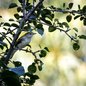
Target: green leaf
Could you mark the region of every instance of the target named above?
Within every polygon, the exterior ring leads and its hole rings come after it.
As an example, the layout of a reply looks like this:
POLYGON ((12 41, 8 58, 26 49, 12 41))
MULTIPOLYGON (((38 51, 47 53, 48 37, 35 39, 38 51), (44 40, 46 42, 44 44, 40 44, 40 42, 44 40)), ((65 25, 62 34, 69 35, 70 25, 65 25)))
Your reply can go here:
POLYGON ((86 27, 86 18, 84 19, 83 20, 83 25, 85 25, 86 27))
POLYGON ((48 20, 44 20, 46 19, 42 20, 47 24, 52 25, 52 22, 48 20))
POLYGON ((17 14, 14 14, 14 16, 17 20, 18 19, 20 18, 19 14, 15 13, 17 14))
POLYGON ((41 50, 40 54, 39 55, 40 57, 44 57, 48 54, 47 53, 45 50, 41 50))
POLYGON ((51 15, 47 15, 45 16, 51 20, 54 18, 54 14, 49 14, 51 15))
POLYGON ((17 0, 21 3, 23 3, 23 0, 17 0))
POLYGON ((78 37, 81 39, 86 39, 86 35, 79 35, 78 37))
POLYGON ((55 27, 51 26, 49 26, 48 31, 51 32, 55 31, 57 29, 55 27))
POLYGON ((0 17, 1 18, 2 18, 1 14, 0 17))
POLYGON ((31 75, 33 76, 29 77, 35 80, 36 80, 40 78, 36 75, 31 75))
POLYGON ((42 65, 39 65, 38 68, 40 72, 42 69, 42 65))
POLYGON ((31 85, 33 85, 37 79, 38 79, 40 78, 36 75, 29 74, 30 79, 26 80, 27 83, 31 85))
POLYGON ((52 19, 51 20, 54 18, 54 14, 51 14, 52 19))
POLYGON ((4 47, 4 46, 0 44, 0 49, 2 49, 3 51, 4 47))
POLYGON ((7 28, 3 27, 4 30, 9 30, 7 28))
POLYGON ((15 66, 16 67, 22 66, 22 63, 19 61, 13 61, 13 63, 15 66))
POLYGON ((33 85, 35 82, 35 80, 31 78, 28 83, 28 84, 33 85))
POLYGON ((35 63, 34 63, 28 66, 28 72, 31 74, 35 73, 37 69, 36 68, 35 63))
POLYGON ((32 0, 35 2, 36 2, 36 0, 32 0))
POLYGON ((43 9, 41 12, 42 17, 44 17, 48 15, 51 15, 51 11, 47 9, 43 9))
POLYGON ((61 24, 63 25, 67 28, 69 28, 69 27, 68 23, 64 22, 61 24))
POLYGON ((21 12, 22 8, 21 10, 21 7, 17 7, 17 12, 21 12))
POLYGON ((82 9, 83 12, 86 12, 86 5, 84 5, 82 9))
POLYGON ((73 49, 76 50, 77 50, 81 47, 76 43, 73 44, 73 49))
POLYGON ((37 59, 33 60, 35 61, 36 64, 37 62, 38 70, 41 71, 42 70, 43 62, 41 60, 37 59))
POLYGON ((42 24, 37 24, 36 26, 37 30, 40 35, 43 35, 44 31, 43 26, 42 24))
POLYGON ((45 34, 44 33, 44 29, 42 28, 37 28, 37 32, 41 35, 45 34))
POLYGON ((46 46, 44 49, 49 52, 49 50, 46 46))
POLYGON ((76 28, 72 28, 77 32, 78 32, 78 29, 76 28))
POLYGON ((10 25, 17 28, 19 28, 19 26, 17 24, 13 23, 10 25))
POLYGON ((11 71, 6 70, 2 72, 1 75, 1 79, 5 82, 7 86, 21 86, 19 78, 17 74, 11 71))
POLYGON ((27 19, 31 20, 35 20, 36 18, 36 16, 34 15, 32 15, 27 19))
POLYGON ((38 24, 37 23, 36 28, 43 28, 43 25, 42 24, 38 24))
POLYGON ((8 23, 4 23, 4 26, 6 26, 10 27, 10 24, 8 23))
POLYGON ((9 21, 13 21, 15 20, 10 18, 9 21))
POLYGON ((52 25, 52 22, 48 20, 45 20, 45 24, 46 23, 50 25, 52 25))
POLYGON ((69 3, 69 8, 71 9, 73 7, 73 3, 69 3))
POLYGON ((17 7, 17 4, 15 3, 11 3, 9 6, 9 8, 13 8, 17 7))
POLYGON ((72 16, 71 15, 67 15, 66 18, 67 22, 70 22, 72 20, 72 16))
POLYGON ((82 15, 78 15, 74 17, 74 20, 80 17, 82 15))
POLYGON ((81 16, 80 19, 81 21, 85 18, 81 16))
POLYGON ((65 3, 63 3, 63 7, 65 7, 65 3))

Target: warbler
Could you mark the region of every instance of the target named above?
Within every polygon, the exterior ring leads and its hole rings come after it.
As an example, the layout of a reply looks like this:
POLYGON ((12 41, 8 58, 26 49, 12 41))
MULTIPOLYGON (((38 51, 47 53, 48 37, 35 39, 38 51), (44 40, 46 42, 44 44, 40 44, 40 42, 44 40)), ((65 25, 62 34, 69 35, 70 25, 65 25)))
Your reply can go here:
POLYGON ((29 32, 25 34, 18 39, 15 45, 16 48, 21 49, 28 45, 30 43, 33 36, 34 35, 37 33, 29 32))
POLYGON ((37 34, 32 32, 28 32, 22 36, 18 39, 16 43, 13 51, 10 58, 12 58, 12 57, 17 50, 20 50, 25 47, 30 43, 33 36, 33 35, 37 34))

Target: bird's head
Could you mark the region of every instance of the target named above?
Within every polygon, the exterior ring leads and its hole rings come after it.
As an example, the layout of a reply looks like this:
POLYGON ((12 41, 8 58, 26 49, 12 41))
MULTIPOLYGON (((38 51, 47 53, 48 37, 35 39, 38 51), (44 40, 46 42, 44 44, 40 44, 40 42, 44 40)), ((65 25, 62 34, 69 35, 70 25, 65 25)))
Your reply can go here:
POLYGON ((28 38, 31 37, 37 33, 29 32, 25 34, 28 38))

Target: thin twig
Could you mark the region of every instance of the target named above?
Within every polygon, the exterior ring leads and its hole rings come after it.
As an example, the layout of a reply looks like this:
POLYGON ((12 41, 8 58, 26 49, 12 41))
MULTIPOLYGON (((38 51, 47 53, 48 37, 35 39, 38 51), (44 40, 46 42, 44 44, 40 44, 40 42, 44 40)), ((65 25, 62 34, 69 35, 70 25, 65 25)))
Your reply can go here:
MULTIPOLYGON (((7 35, 10 34, 10 31, 9 31, 6 33, 2 34, 2 37, 7 35)), ((13 28, 15 29, 11 30, 11 34, 13 31, 17 29, 18 28, 13 28)))
POLYGON ((72 14, 76 13, 74 14, 86 15, 86 13, 84 12, 82 12, 74 10, 66 10, 60 9, 56 8, 58 9, 53 9, 49 11, 55 12, 68 13, 74 13, 72 14))
POLYGON ((40 52, 42 50, 38 50, 34 52, 30 49, 29 50, 27 49, 20 49, 20 50, 31 53, 35 58, 36 60, 37 58, 36 53, 40 52))
POLYGON ((24 0, 23 1, 22 5, 23 9, 23 13, 24 19, 26 16, 26 11, 25 7, 26 5, 26 1, 24 0))
POLYGON ((76 42, 78 42, 72 37, 71 36, 71 35, 67 33, 71 30, 69 28, 69 31, 67 30, 60 29, 60 27, 48 24, 45 24, 47 23, 37 21, 37 22, 48 26, 53 27, 57 29, 61 32, 63 32, 72 40, 76 42))

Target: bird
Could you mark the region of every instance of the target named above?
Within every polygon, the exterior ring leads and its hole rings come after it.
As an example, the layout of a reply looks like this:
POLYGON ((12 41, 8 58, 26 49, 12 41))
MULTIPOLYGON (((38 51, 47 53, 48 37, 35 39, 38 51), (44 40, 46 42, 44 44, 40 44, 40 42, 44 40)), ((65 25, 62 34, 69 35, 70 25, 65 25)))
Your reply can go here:
POLYGON ((20 49, 24 48, 26 46, 30 43, 33 36, 33 35, 37 34, 32 32, 27 32, 27 33, 20 37, 15 44, 15 48, 20 49))
POLYGON ((19 50, 20 50, 28 45, 30 44, 28 43, 30 43, 33 36, 33 35, 37 34, 32 32, 28 32, 19 38, 18 39, 15 44, 14 50, 13 51, 10 57, 11 59, 12 57, 18 49, 19 50))

